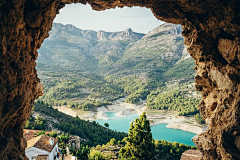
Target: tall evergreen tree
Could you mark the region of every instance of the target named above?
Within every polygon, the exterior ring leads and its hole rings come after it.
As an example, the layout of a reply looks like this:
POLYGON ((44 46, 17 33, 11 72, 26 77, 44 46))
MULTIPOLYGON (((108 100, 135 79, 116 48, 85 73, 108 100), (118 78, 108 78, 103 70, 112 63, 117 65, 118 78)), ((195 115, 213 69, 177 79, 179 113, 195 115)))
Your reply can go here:
POLYGON ((132 122, 129 130, 129 134, 127 138, 127 143, 120 151, 120 155, 122 158, 131 159, 137 159, 148 160, 152 158, 153 157, 154 147, 154 142, 152 136, 149 119, 148 121, 147 119, 145 111, 140 117, 139 120, 137 117, 134 122, 132 122))
POLYGON ((109 129, 109 124, 108 123, 104 123, 104 126, 109 129))

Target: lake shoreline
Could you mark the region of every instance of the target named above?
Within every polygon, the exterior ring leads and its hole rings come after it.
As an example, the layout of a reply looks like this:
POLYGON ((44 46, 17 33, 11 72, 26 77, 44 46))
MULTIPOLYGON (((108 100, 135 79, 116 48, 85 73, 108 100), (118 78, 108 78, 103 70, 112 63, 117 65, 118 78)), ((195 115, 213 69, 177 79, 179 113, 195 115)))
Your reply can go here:
POLYGON ((178 129, 186 131, 197 134, 200 134, 203 130, 203 125, 201 125, 196 122, 195 121, 193 117, 187 117, 174 115, 170 113, 160 114, 156 119, 156 116, 154 116, 154 119, 152 116, 148 116, 148 118, 150 121, 154 121, 151 124, 151 126, 154 126, 160 124, 167 124, 166 128, 178 129))
POLYGON ((167 128, 179 129, 197 134, 201 133, 203 129, 203 125, 198 124, 194 119, 195 118, 191 117, 179 116, 173 113, 166 111, 154 111, 157 113, 151 113, 151 110, 146 108, 145 104, 143 103, 139 105, 134 104, 126 103, 124 98, 120 98, 112 103, 112 105, 104 106, 97 108, 97 112, 89 111, 82 111, 75 109, 69 108, 65 106, 55 106, 53 107, 59 111, 74 117, 78 116, 80 118, 84 120, 88 120, 92 121, 97 120, 110 120, 106 112, 116 112, 114 116, 121 117, 125 117, 130 114, 135 114, 140 115, 144 112, 146 112, 147 116, 151 123, 151 127, 156 125, 165 123, 167 128))

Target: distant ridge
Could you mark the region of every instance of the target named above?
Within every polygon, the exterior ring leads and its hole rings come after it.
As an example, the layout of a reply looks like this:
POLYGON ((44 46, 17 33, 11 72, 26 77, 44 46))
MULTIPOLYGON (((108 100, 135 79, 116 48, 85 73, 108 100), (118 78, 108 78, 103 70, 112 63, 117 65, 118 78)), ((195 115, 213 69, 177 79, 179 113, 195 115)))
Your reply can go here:
POLYGON ((39 66, 50 64, 57 67, 60 64, 59 68, 63 68, 69 66, 76 67, 80 70, 85 71, 95 71, 99 73, 109 74, 122 72, 126 73, 131 68, 134 70, 151 69, 165 65, 172 66, 178 62, 189 58, 189 55, 184 47, 183 38, 181 35, 181 25, 177 25, 165 23, 159 26, 146 34, 134 32, 131 28, 128 28, 124 31, 114 32, 98 31, 98 32, 90 30, 83 30, 69 24, 65 25, 58 23, 53 23, 49 38, 45 40, 39 52, 39 57, 37 60, 39 66))
POLYGON ((37 60, 37 66, 38 74, 42 82, 45 86, 45 95, 40 99, 56 104, 64 104, 68 103, 71 106, 77 106, 84 109, 88 109, 89 105, 97 106, 108 103, 103 101, 126 96, 128 102, 134 103, 142 99, 146 98, 149 93, 155 92, 156 89, 170 83, 192 83, 194 78, 194 61, 190 57, 184 45, 184 39, 181 34, 182 29, 180 25, 175 25, 166 23, 159 26, 146 34, 136 33, 130 27, 123 31, 115 32, 84 30, 77 28, 72 25, 64 25, 54 23, 48 39, 45 39, 39 51, 39 56, 37 60))

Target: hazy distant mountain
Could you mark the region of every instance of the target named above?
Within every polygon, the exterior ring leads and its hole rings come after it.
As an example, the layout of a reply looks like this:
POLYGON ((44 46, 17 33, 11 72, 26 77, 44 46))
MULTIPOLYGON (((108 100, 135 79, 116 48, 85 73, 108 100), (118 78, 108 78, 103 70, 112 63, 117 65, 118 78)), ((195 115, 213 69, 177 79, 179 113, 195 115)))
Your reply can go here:
MULTIPOLYGON (((111 32, 99 31, 97 32, 89 30, 82 30, 71 25, 65 25, 54 23, 48 39, 45 40, 39 52, 39 56, 37 60, 38 68, 40 70, 44 68, 51 68, 54 70, 77 70, 81 72, 87 72, 89 71, 104 74, 127 74, 147 72, 156 69, 165 70, 165 72, 169 69, 186 61, 189 61, 189 55, 184 47, 183 38, 181 34, 182 29, 180 25, 169 24, 167 23, 163 24, 146 34, 136 33, 129 28, 121 32, 111 32)), ((192 65, 193 61, 194 60, 190 60, 192 65)))
POLYGON ((93 70, 97 69, 98 63, 101 63, 102 59, 108 60, 113 62, 120 58, 128 45, 141 39, 145 35, 143 34, 134 32, 129 28, 124 31, 120 32, 109 32, 101 31, 97 32, 89 30, 82 30, 77 28, 72 25, 65 25, 54 23, 48 39, 45 40, 39 52, 38 62, 39 66, 44 65, 49 65, 56 66, 60 65, 61 67, 68 66, 77 67, 83 70, 93 70))
POLYGON ((184 46, 183 42, 183 38, 181 35, 181 25, 177 25, 169 24, 166 23, 162 25, 151 31, 140 39, 140 40, 136 42, 128 48, 125 51, 121 59, 122 60, 117 61, 116 65, 121 67, 121 64, 125 64, 122 67, 140 69, 151 69, 165 65, 167 65, 170 67, 176 63, 183 55, 184 46))

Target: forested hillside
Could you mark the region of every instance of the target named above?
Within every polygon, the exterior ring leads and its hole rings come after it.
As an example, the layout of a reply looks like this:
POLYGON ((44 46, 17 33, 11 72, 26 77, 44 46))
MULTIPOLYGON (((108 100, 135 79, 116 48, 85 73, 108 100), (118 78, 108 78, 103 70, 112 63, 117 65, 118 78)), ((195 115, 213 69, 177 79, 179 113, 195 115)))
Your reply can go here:
POLYGON ((148 108, 159 109, 172 109, 180 111, 183 115, 190 114, 195 114, 198 101, 196 92, 193 89, 194 67, 195 65, 184 47, 183 38, 181 35, 181 26, 165 23, 146 34, 136 33, 129 28, 121 32, 109 32, 101 31, 97 32, 89 30, 82 30, 70 25, 54 24, 51 32, 49 38, 45 40, 39 52, 39 56, 37 60, 37 69, 40 78, 45 87, 45 94, 39 99, 54 105, 67 105, 70 107, 79 108, 85 110, 92 110, 97 107, 110 104, 111 101, 126 96, 126 102, 133 103, 137 103, 141 100, 147 99, 148 108), (178 101, 181 108, 186 106, 190 109, 177 109, 169 103, 168 107, 163 107, 161 103, 167 101, 166 97, 176 98, 180 96, 183 99, 178 101), (177 97, 173 96, 172 89, 165 92, 161 89, 172 85, 180 88, 188 84, 190 88, 183 90, 178 90, 177 97), (193 96, 188 96, 189 92, 194 92, 193 96), (188 103, 182 102, 187 98, 188 103))
MULTIPOLYGON (((81 137, 81 148, 77 150, 70 145, 68 146, 71 154, 76 156, 80 159, 110 159, 114 158, 119 159, 130 159, 133 155, 126 151, 135 148, 135 153, 144 157, 148 159, 169 159, 176 160, 180 159, 182 153, 189 149, 196 149, 196 147, 190 146, 175 142, 168 142, 164 140, 153 140, 149 121, 144 113, 132 123, 128 134, 121 132, 114 131, 100 125, 94 121, 92 122, 82 120, 78 117, 72 117, 58 111, 42 101, 38 101, 34 105, 32 113, 36 114, 40 114, 44 117, 50 118, 54 121, 50 122, 45 120, 44 125, 46 128, 50 124, 53 128, 64 132, 60 135, 59 140, 62 141, 61 136, 77 135, 81 137), (89 146, 92 147, 90 151, 85 153, 81 152, 81 150, 84 150, 84 147, 88 148, 89 146), (145 147, 148 142, 148 148, 145 147), (132 144, 128 142, 133 141, 132 144)), ((41 118, 34 119, 32 116, 30 119, 31 122, 35 121, 37 125, 41 118)), ((66 149, 66 145, 63 149, 63 143, 61 142, 58 144, 62 151, 66 149)), ((57 136, 57 132, 52 132, 51 136, 57 136)), ((69 137, 67 141, 65 138, 66 144, 68 140, 69 142, 69 137)), ((45 133, 44 131, 39 133, 45 133)))
MULTIPOLYGON (((40 113, 40 114, 44 116, 48 116, 54 119, 54 124, 50 124, 55 128, 62 131, 67 132, 73 135, 77 135, 86 140, 81 143, 83 143, 92 146, 94 146, 100 144, 104 144, 108 142, 111 138, 115 138, 117 141, 122 139, 128 135, 126 133, 110 130, 100 125, 94 121, 92 122, 82 120, 78 117, 72 117, 63 113, 59 112, 58 110, 53 108, 47 104, 42 101, 37 101, 34 105, 34 112, 40 113)), ((35 128, 38 129, 40 128, 35 128)))

